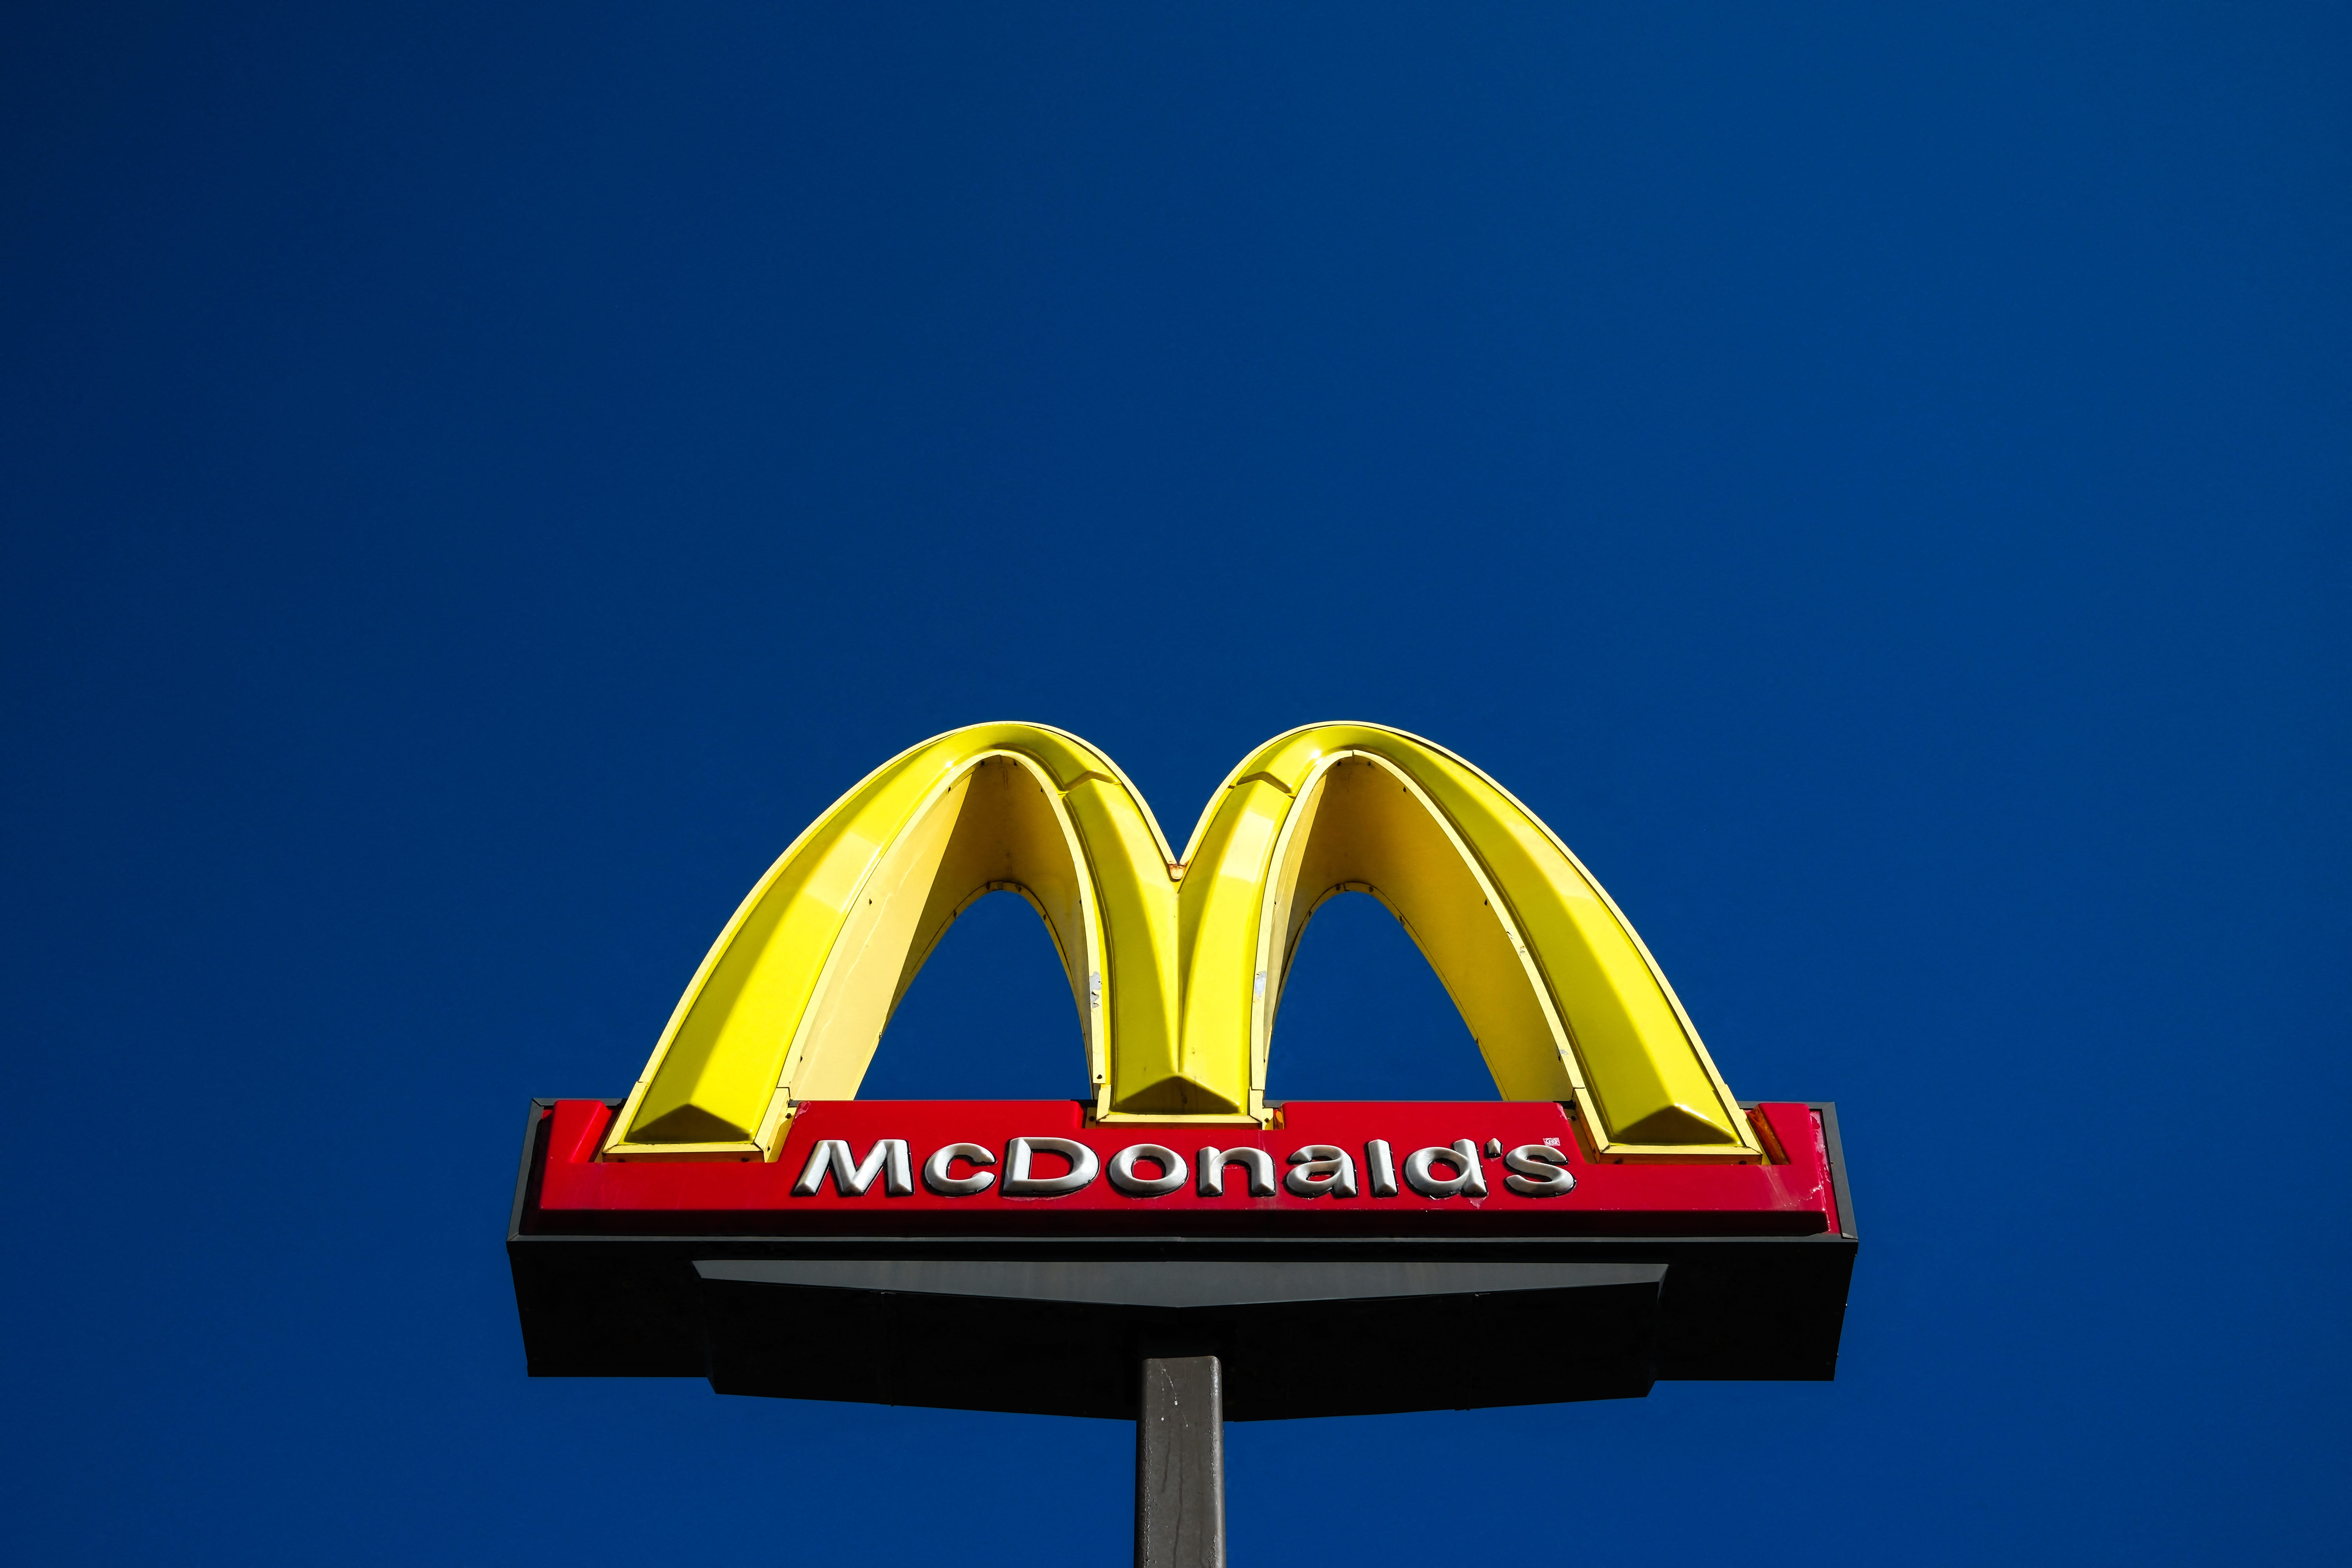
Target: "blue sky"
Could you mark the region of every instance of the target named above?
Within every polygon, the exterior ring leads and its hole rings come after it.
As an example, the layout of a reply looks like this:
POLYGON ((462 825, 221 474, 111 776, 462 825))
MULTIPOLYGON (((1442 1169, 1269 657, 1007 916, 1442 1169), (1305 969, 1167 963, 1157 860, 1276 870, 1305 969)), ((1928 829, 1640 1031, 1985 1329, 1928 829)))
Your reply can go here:
MULTIPOLYGON (((2340 7, 114 7, 0 18, 0 729, 13 1283, 3 1300, 10 1554, 26 1562, 1119 1561, 1128 1549, 1131 1430, 1111 1424, 724 1399, 699 1384, 528 1381, 499 1240, 527 1097, 622 1093, 734 901, 803 823, 872 765, 928 733, 989 717, 1061 724, 1117 756, 1179 837, 1232 762, 1291 724, 1360 717, 1424 732, 1486 766, 1563 834, 1641 928, 1741 1096, 1838 1100, 1864 1241, 1834 1384, 1664 1384, 1645 1402, 1234 1427, 1229 1442, 1235 1562, 1531 1556, 1695 1564, 1761 1551, 1844 1563, 2334 1561, 2346 1531, 2346 585, 2352 339, 2352 32, 2340 7)), ((1490 1094, 1443 991, 1375 905, 1348 899, 1318 917, 1276 1036, 1275 1090, 1288 1097, 1490 1094)), ((968 915, 909 996, 868 1087, 910 1096, 1076 1093, 1076 1032, 1044 932, 1014 900, 968 915)))

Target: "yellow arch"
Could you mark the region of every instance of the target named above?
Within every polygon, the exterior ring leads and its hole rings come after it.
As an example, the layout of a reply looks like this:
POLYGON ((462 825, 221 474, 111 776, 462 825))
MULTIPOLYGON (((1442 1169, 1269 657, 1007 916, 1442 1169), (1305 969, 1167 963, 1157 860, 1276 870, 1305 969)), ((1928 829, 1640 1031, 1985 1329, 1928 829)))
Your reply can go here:
POLYGON ((1294 730, 1267 742, 1235 767, 1195 828, 1179 901, 1183 1041, 1189 1059, 1223 1052, 1223 1074, 1246 1077, 1254 1107, 1262 1103, 1267 1049, 1287 967, 1314 908, 1341 889, 1371 892, 1395 913, 1445 984, 1506 1099, 1574 1101, 1610 1155, 1754 1154, 1754 1136, 1659 967, 1601 887, 1538 817, 1484 773, 1444 748, 1400 731, 1369 724, 1322 724, 1294 730))
POLYGON ((1574 1102, 1599 1152, 1611 1157, 1758 1157, 1754 1137, 1663 974, 1606 893, 1541 821, 1481 771, 1430 742, 1368 723, 1312 725, 1276 737, 1236 767, 1204 811, 1181 862, 1174 859, 1145 801, 1108 757, 1074 735, 1045 726, 996 722, 953 731, 904 752, 861 782, 796 839, 747 897, 702 963, 619 1118, 606 1153, 619 1158, 772 1158, 795 1101, 854 1098, 887 1021, 945 928, 974 898, 1009 887, 1030 900, 1053 934, 1080 1012, 1097 1120, 1263 1121, 1266 1051, 1291 956, 1315 907, 1339 890, 1370 891, 1397 914, 1448 989, 1506 1098, 1574 1102))

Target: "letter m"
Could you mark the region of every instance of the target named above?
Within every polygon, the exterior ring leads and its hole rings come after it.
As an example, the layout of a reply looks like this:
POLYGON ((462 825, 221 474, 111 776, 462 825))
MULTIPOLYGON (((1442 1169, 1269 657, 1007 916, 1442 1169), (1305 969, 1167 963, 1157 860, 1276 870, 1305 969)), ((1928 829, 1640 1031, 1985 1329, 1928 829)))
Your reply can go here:
POLYGON ((830 1139, 818 1141, 792 1191, 794 1196, 816 1196, 829 1170, 841 1196, 863 1196, 877 1175, 887 1171, 885 1191, 890 1196, 907 1196, 913 1193, 908 1141, 901 1139, 878 1139, 862 1163, 854 1163, 850 1145, 843 1140, 830 1139))

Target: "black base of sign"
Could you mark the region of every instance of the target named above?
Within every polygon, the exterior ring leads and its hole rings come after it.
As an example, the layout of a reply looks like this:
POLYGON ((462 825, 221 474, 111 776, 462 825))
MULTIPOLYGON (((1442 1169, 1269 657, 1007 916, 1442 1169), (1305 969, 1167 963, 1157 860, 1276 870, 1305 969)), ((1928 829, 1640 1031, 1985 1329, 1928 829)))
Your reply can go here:
POLYGON ((1224 1368, 1226 1419, 1366 1414, 1640 1395, 1649 1389, 1662 1265, 1574 1262, 1333 1261, 1225 1258, 1189 1259, 699 1261, 710 1382, 718 1392, 1134 1419, 1137 1355, 1214 1355, 1224 1368), (1202 1304, 1169 1306, 1165 1288, 1181 1277, 1202 1304))

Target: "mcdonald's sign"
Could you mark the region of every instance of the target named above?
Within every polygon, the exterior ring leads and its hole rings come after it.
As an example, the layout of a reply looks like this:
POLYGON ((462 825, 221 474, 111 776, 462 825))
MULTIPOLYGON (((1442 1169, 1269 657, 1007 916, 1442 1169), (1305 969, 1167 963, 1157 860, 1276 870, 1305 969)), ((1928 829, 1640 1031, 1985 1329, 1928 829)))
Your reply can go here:
POLYGON ((1737 1100, 1656 962, 1601 886, 1533 811, 1475 766, 1429 741, 1375 724, 1318 724, 1276 736, 1233 768, 1177 856, 1139 794, 1108 755, 1063 730, 1003 722, 961 728, 912 747, 869 774, 803 831, 751 889, 697 971, 626 1097, 533 1101, 508 1244, 533 1373, 706 1375, 719 1391, 1124 1417, 1136 1413, 1135 1359, 1169 1346, 1213 1347, 1233 1419, 1639 1395, 1658 1377, 1831 1377, 1857 1237, 1832 1105, 1737 1100), (1378 897, 1426 955, 1479 1046, 1499 1098, 1477 1102, 1275 1102, 1265 1092, 1277 1010, 1298 940, 1318 905, 1343 890, 1378 897), (895 1007, 958 913, 996 890, 1017 891, 1043 919, 1068 978, 1092 1093, 1083 1101, 865 1101, 856 1093, 895 1007))

